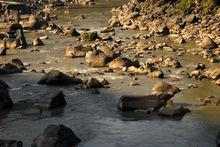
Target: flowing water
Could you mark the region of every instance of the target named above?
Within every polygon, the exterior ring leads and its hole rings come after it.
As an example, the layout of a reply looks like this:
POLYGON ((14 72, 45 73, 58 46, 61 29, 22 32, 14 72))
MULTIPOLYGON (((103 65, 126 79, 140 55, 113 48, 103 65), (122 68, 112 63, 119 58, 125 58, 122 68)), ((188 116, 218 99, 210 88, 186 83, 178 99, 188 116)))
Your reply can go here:
MULTIPOLYGON (((177 81, 172 81, 168 78, 164 80, 175 84, 185 90, 175 96, 175 102, 190 108, 192 112, 186 115, 181 119, 172 119, 146 116, 144 113, 120 113, 117 109, 117 102, 120 96, 126 94, 126 95, 133 94, 142 95, 150 93, 153 85, 159 80, 151 79, 145 76, 137 76, 139 85, 133 87, 129 87, 129 82, 134 82, 133 77, 125 76, 115 73, 96 74, 99 72, 103 72, 105 68, 99 69, 88 68, 83 59, 73 59, 64 57, 66 47, 70 44, 80 43, 74 37, 66 37, 49 34, 49 40, 44 40, 45 46, 25 49, 26 50, 11 50, 7 56, 1 57, 0 61, 7 61, 13 58, 20 58, 26 65, 31 64, 26 68, 39 71, 44 70, 48 71, 52 69, 57 69, 64 72, 73 72, 90 73, 90 77, 95 77, 101 79, 105 78, 111 82, 109 89, 100 89, 101 94, 95 94, 91 91, 81 89, 77 86, 44 86, 36 84, 43 74, 39 73, 27 72, 21 74, 5 75, 0 75, 0 78, 7 82, 11 88, 10 95, 15 103, 22 100, 38 98, 47 91, 52 91, 60 89, 64 92, 66 100, 68 104, 65 108, 48 111, 40 112, 23 104, 16 104, 12 111, 8 113, 1 114, 0 123, 0 138, 22 140, 24 143, 24 147, 29 147, 33 139, 49 124, 63 124, 71 128, 83 141, 77 145, 80 147, 126 147, 130 146, 141 147, 184 147, 188 146, 197 147, 210 147, 215 146, 215 140, 217 132, 220 127, 220 107, 212 106, 197 107, 195 104, 199 104, 198 98, 203 98, 210 95, 219 96, 220 92, 219 87, 208 81, 198 81, 191 79, 184 79, 177 81), (198 88, 194 89, 187 89, 188 83, 194 83, 198 84, 198 88)), ((61 25, 68 25, 70 22, 75 25, 77 29, 88 28, 92 30, 98 30, 103 27, 105 27, 110 16, 109 12, 113 6, 119 5, 124 2, 121 0, 108 0, 106 1, 98 1, 97 6, 88 6, 84 7, 78 6, 72 8, 60 9, 56 12, 59 16, 56 22, 61 25), (83 13, 87 18, 84 20, 77 20, 73 18, 83 13), (70 10, 70 14, 64 15, 65 10, 70 10)), ((207 64, 205 60, 190 55, 186 55, 178 58, 185 64, 202 62, 207 64)), ((46 32, 27 32, 25 34, 29 44, 34 37, 46 35, 46 32)), ((119 31, 115 33, 120 36, 132 36, 137 31, 119 31)), ((172 75, 165 74, 167 77, 172 75)))

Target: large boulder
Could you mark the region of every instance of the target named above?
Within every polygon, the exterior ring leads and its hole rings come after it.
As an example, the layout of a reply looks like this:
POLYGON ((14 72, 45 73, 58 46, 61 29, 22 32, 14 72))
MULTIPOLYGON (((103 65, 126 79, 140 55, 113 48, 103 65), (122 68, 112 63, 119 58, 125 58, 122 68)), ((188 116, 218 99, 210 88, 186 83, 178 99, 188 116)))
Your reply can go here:
POLYGON ((73 85, 82 83, 83 82, 79 79, 72 77, 74 78, 72 78, 65 74, 57 70, 51 70, 51 71, 47 73, 42 77, 38 83, 39 84, 54 85, 71 85, 71 84, 73 85))
POLYGON ((173 95, 181 91, 178 87, 175 86, 164 82, 165 81, 161 81, 159 82, 153 86, 153 90, 152 88, 153 93, 158 93, 156 94, 164 93, 168 93, 172 95, 173 95))
POLYGON ((118 109, 124 111, 133 111, 139 109, 151 109, 160 108, 162 106, 166 105, 166 101, 167 101, 172 98, 172 95, 166 93, 162 93, 162 94, 155 95, 139 96, 121 96, 118 103, 118 109))
POLYGON ((81 141, 74 133, 71 129, 63 125, 49 125, 43 132, 34 139, 32 144, 31 147, 70 147, 75 145, 81 141))
POLYGON ((87 62, 89 66, 94 67, 104 67, 107 63, 108 59, 106 55, 101 51, 99 50, 94 50, 96 51, 88 52, 87 52, 85 57, 86 61, 87 62))
POLYGON ((22 147, 23 145, 24 144, 20 141, 14 140, 0 140, 0 147, 22 147))
POLYGON ((37 100, 34 104, 35 106, 43 108, 51 109, 55 108, 64 107, 67 103, 64 97, 64 95, 62 91, 58 91, 52 92, 53 91, 49 92, 41 96, 41 98, 37 100))
POLYGON ((74 58, 81 57, 85 57, 85 56, 88 51, 92 51, 93 50, 90 46, 82 45, 74 45, 76 46, 71 46, 67 47, 66 52, 66 56, 69 57, 74 58))
POLYGON ((0 110, 10 109, 13 105, 13 103, 9 95, 9 93, 7 87, 4 86, 6 85, 0 85, 0 110))
POLYGON ((216 48, 219 46, 209 37, 204 37, 201 43, 201 47, 205 49, 211 49, 216 48))

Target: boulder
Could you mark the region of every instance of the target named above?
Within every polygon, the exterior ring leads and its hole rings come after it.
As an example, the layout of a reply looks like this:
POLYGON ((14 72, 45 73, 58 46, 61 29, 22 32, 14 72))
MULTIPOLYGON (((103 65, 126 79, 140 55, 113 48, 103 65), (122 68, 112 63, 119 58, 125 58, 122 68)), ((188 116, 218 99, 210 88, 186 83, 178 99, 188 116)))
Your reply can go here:
POLYGON ((187 108, 185 108, 181 106, 175 107, 170 107, 164 106, 160 108, 159 111, 159 115, 171 117, 182 117, 187 113, 191 111, 187 108))
POLYGON ((205 49, 211 49, 216 48, 219 46, 209 37, 204 37, 201 43, 201 47, 205 49))
POLYGON ((87 88, 104 88, 105 87, 103 83, 99 81, 95 78, 90 78, 89 80, 85 82, 86 89, 87 88))
POLYGON ((9 95, 8 88, 4 86, 6 85, 0 85, 0 110, 10 109, 13 105, 13 103, 9 95))
POLYGON ((84 32, 86 33, 82 33, 79 37, 79 40, 82 41, 96 41, 94 40, 99 39, 99 37, 97 33, 98 32, 84 32))
POLYGON ((87 62, 89 66, 94 67, 104 67, 107 63, 108 59, 106 55, 101 51, 99 50, 94 50, 96 51, 88 52, 87 52, 85 57, 86 61, 87 62))
POLYGON ((4 64, 0 64, 0 74, 9 74, 20 73, 23 71, 21 69, 14 65, 10 63, 2 63, 4 64))
POLYGON ((132 111, 140 109, 156 109, 161 107, 162 106, 166 105, 166 101, 168 101, 171 97, 172 99, 172 95, 166 93, 162 93, 162 94, 155 95, 139 96, 121 96, 118 103, 118 109, 122 111, 132 111))
POLYGON ((166 83, 162 81, 159 82, 153 86, 153 90, 152 88, 153 93, 158 93, 156 94, 164 93, 168 93, 172 95, 173 95, 181 91, 179 88, 173 85, 166 83))
POLYGON ((0 140, 0 147, 22 147, 23 145, 24 144, 20 141, 14 140, 0 140))
POLYGON ((49 125, 48 127, 43 130, 44 131, 34 139, 32 144, 31 147, 70 147, 75 145, 81 141, 74 133, 71 129, 63 125, 49 125))
POLYGON ((124 67, 128 67, 132 66, 137 67, 139 66, 139 62, 137 61, 132 62, 130 59, 126 58, 117 57, 117 58, 113 60, 113 61, 109 63, 109 68, 116 70, 120 70, 124 68, 124 67))
POLYGON ((77 45, 75 46, 71 46, 67 47, 66 52, 66 56, 69 57, 74 58, 81 57, 85 57, 86 53, 93 50, 90 46, 82 45, 77 45))
POLYGON ((44 45, 43 41, 38 37, 34 39, 32 43, 33 46, 40 46, 44 45))
POLYGON ((40 80, 38 83, 39 84, 54 85, 70 85, 74 84, 73 85, 82 83, 83 82, 79 79, 72 77, 74 78, 72 78, 65 74, 57 70, 51 70, 50 72, 45 74, 40 80))
POLYGON ((34 104, 35 106, 43 108, 51 109, 55 108, 64 107, 67 103, 64 97, 64 95, 62 91, 57 91, 53 92, 51 91, 47 93, 46 94, 41 96, 41 98, 37 100, 34 104))

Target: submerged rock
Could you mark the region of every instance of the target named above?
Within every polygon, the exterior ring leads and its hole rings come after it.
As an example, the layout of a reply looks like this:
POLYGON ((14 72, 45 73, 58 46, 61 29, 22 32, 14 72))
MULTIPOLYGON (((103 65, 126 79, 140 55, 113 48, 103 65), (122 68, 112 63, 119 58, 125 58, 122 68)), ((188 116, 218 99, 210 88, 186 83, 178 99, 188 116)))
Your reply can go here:
POLYGON ((73 85, 82 83, 82 81, 81 80, 76 78, 72 78, 65 74, 57 70, 54 70, 50 71, 51 72, 45 74, 40 80, 38 83, 39 84, 55 85, 69 85, 73 84, 73 85))
POLYGON ((74 133, 71 129, 63 125, 49 125, 41 134, 34 139, 32 144, 31 147, 69 147, 73 146, 81 141, 74 133))
POLYGON ((160 108, 162 106, 166 105, 166 101, 168 101, 173 95, 162 93, 163 94, 156 95, 138 96, 121 96, 118 103, 118 109, 122 111, 132 111, 140 109, 151 109, 160 108))
POLYGON ((23 143, 21 141, 11 140, 0 140, 0 147, 23 147, 23 143))
POLYGON ((65 97, 62 91, 57 91, 53 92, 51 91, 46 94, 41 96, 41 98, 37 100, 34 104, 36 106, 43 108, 51 109, 55 108, 64 107, 67 103, 64 97, 65 97))
POLYGON ((153 93, 168 93, 172 95, 173 95, 181 91, 179 88, 173 85, 166 83, 162 81, 159 82, 153 86, 153 90, 152 88, 153 93))

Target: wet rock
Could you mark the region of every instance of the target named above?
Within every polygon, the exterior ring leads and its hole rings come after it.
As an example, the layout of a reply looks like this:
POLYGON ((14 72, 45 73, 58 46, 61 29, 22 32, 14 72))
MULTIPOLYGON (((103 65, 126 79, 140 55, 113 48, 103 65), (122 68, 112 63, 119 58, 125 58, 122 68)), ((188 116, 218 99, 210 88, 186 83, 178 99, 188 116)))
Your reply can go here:
POLYGON ((211 49, 216 48, 219 46, 209 37, 204 37, 201 43, 201 47, 205 49, 211 49))
POLYGON ((196 78, 197 79, 201 76, 201 72, 198 70, 193 70, 190 74, 190 76, 196 78))
POLYGON ((206 68, 205 64, 200 63, 195 65, 195 70, 202 70, 206 69, 206 68))
POLYGON ((98 36, 97 32, 84 32, 86 33, 82 33, 79 37, 79 40, 82 41, 94 41, 100 37, 98 36))
POLYGON ((181 66, 181 64, 177 59, 167 58, 160 64, 165 67, 169 67, 180 68, 181 66))
POLYGON ((75 28, 71 28, 68 32, 67 34, 70 36, 76 37, 80 36, 80 34, 75 28))
POLYGON ((13 105, 13 103, 9 95, 8 88, 4 85, 0 85, 0 110, 10 109, 13 105))
POLYGON ((110 60, 111 60, 117 57, 118 56, 120 55, 118 54, 117 54, 112 50, 108 47, 106 46, 101 46, 97 48, 104 53, 109 59, 110 60))
POLYGON ((217 80, 216 80, 215 84, 220 86, 220 79, 219 79, 217 80))
POLYGON ((118 109, 122 111, 132 111, 140 109, 149 109, 154 108, 152 109, 159 108, 162 106, 164 106, 169 99, 172 98, 172 95, 163 93, 163 94, 156 95, 138 96, 121 96, 118 103, 118 109))
POLYGON ((109 68, 116 70, 121 70, 125 67, 130 67, 131 66, 138 67, 139 65, 140 64, 136 62, 132 62, 130 59, 126 58, 123 58, 119 57, 113 60, 113 61, 109 63, 109 68))
POLYGON ((69 57, 74 58, 81 57, 85 57, 86 53, 93 50, 90 46, 82 45, 77 45, 75 46, 71 46, 67 47, 66 52, 66 56, 69 57))
POLYGON ((157 71, 150 72, 148 75, 149 77, 154 78, 164 78, 164 75, 162 71, 161 70, 157 70, 157 71))
POLYGON ((191 111, 187 108, 185 108, 181 106, 175 107, 170 107, 164 106, 160 108, 159 111, 159 115, 171 117, 182 117, 187 113, 191 111))
POLYGON ((103 83, 99 81, 95 78, 90 78, 89 80, 85 82, 85 87, 88 88, 104 88, 105 87, 103 83))
POLYGON ((174 41, 175 44, 181 44, 185 43, 185 39, 181 36, 176 39, 174 41))
POLYGON ((220 67, 214 67, 212 68, 211 68, 206 71, 205 72, 205 76, 213 80, 217 80, 220 79, 220 67))
POLYGON ((163 26, 159 27, 156 33, 160 35, 161 35, 165 36, 170 34, 170 31, 168 27, 166 26, 163 26))
POLYGON ((32 15, 29 17, 29 21, 25 24, 23 25, 25 29, 26 28, 32 30, 46 29, 47 25, 48 27, 48 22, 43 19, 43 18, 32 15))
POLYGON ((34 39, 32 43, 33 46, 43 46, 44 44, 42 40, 38 37, 34 39))
POLYGON ((189 84, 186 86, 190 89, 194 88, 198 88, 199 87, 195 84, 189 84))
POLYGON ((156 94, 160 93, 158 94, 163 93, 168 93, 172 95, 173 95, 180 92, 181 90, 177 87, 173 85, 163 82, 165 81, 161 81, 159 82, 153 86, 153 90, 152 88, 153 93, 158 93, 156 94))
POLYGON ((73 146, 80 142, 81 141, 74 133, 71 129, 63 125, 50 125, 46 128, 45 128, 43 132, 41 133, 34 139, 32 144, 31 147, 68 147, 73 146))
POLYGON ((40 80, 38 83, 39 84, 54 85, 73 85, 82 83, 83 82, 79 79, 72 77, 74 78, 72 78, 65 74, 57 70, 51 70, 50 72, 45 74, 40 80))
POLYGON ((220 145, 220 131, 217 133, 216 142, 217 147, 219 147, 220 145))
POLYGON ((37 100, 34 104, 35 106, 43 108, 51 109, 55 108, 64 107, 67 103, 64 97, 65 97, 62 91, 57 91, 53 92, 51 91, 47 93, 46 94, 41 96, 41 98, 37 100))
POLYGON ((9 74, 20 73, 23 71, 15 65, 14 65, 11 63, 2 63, 4 64, 0 64, 0 74, 9 74))
POLYGON ((6 55, 7 49, 5 44, 4 46, 0 47, 0 56, 2 56, 6 55))
POLYGON ((0 79, 0 86, 2 86, 7 89, 11 89, 10 88, 4 81, 0 79))
POLYGON ((11 140, 0 140, 0 146, 3 147, 23 147, 23 143, 21 141, 11 140))
POLYGON ((96 51, 88 52, 87 52, 85 57, 86 61, 90 67, 104 67, 107 63, 108 59, 106 55, 101 51, 99 50, 94 50, 96 51))
POLYGON ((215 96, 209 96, 207 97, 199 100, 202 101, 205 105, 210 104, 219 106, 220 104, 220 98, 216 98, 215 96))

